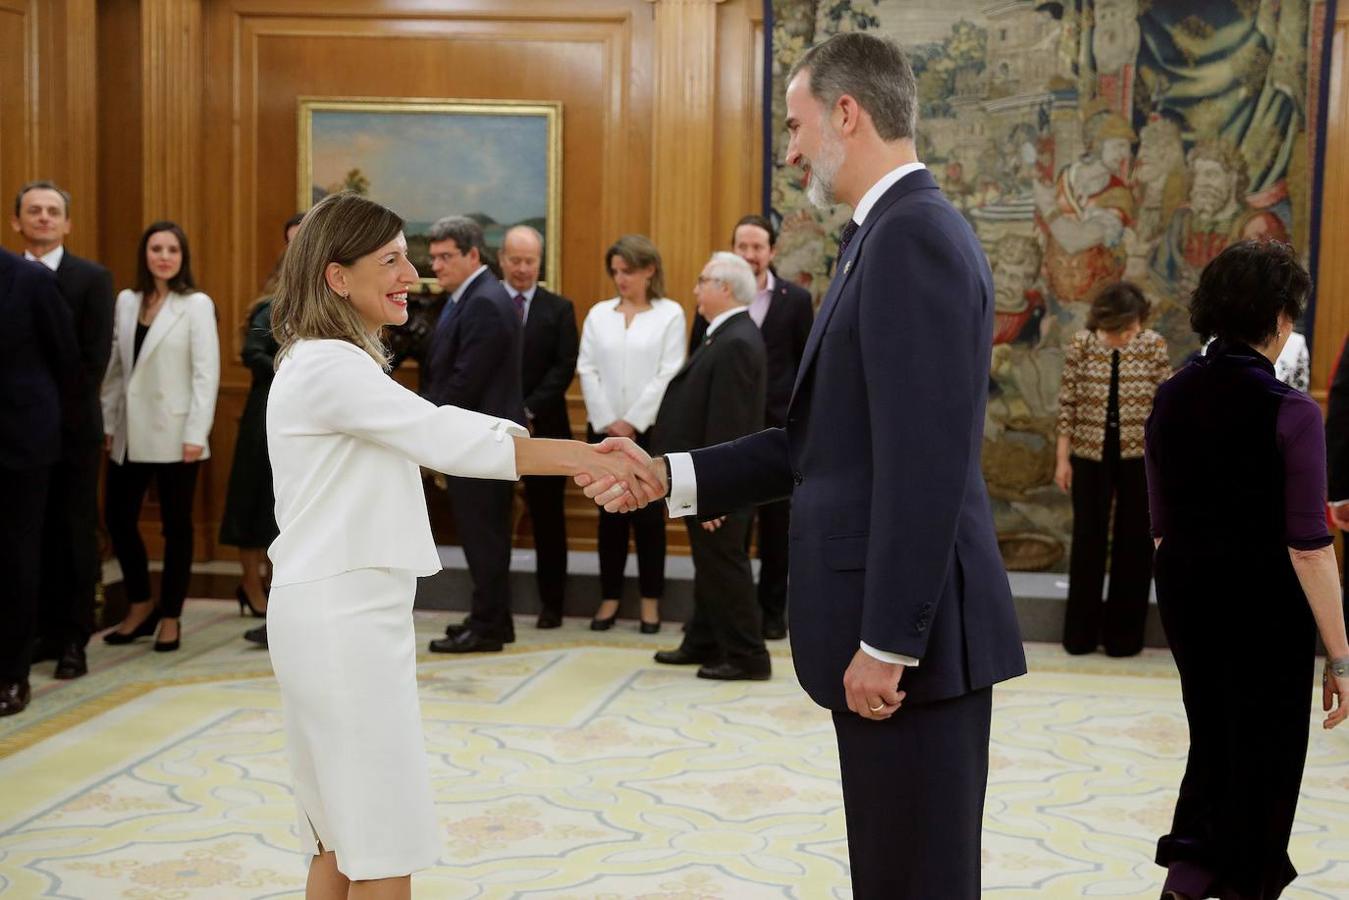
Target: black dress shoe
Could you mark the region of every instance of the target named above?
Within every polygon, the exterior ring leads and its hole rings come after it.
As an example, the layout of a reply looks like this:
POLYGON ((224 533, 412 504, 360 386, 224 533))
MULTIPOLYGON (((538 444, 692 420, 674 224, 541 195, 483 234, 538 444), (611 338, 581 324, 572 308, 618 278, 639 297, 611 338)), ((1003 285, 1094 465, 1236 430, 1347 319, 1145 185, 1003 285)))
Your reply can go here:
POLYGON ((66 646, 60 656, 54 672, 54 678, 60 680, 68 680, 80 677, 88 673, 88 669, 84 644, 72 643, 66 646))
MULTIPOLYGON (((454 639, 465 633, 470 633, 471 629, 467 622, 462 623, 451 624, 446 627, 445 631, 447 639, 454 639)), ((503 644, 515 643, 515 637, 513 633, 500 639, 503 644)))
POLYGON ((707 654, 694 653, 681 646, 673 650, 659 651, 653 656, 656 662, 668 665, 697 665, 702 666, 711 664, 713 658, 707 654))
POLYGON ((787 629, 784 617, 780 616, 765 616, 763 622, 762 631, 762 635, 765 640, 780 640, 785 638, 787 634, 787 629))
POLYGON ((157 628, 161 617, 159 612, 156 608, 148 615, 146 619, 131 632, 126 634, 113 630, 103 635, 103 642, 110 645, 118 645, 129 644, 139 638, 153 635, 157 628))
POLYGON ((265 623, 247 631, 243 634, 243 638, 264 648, 268 648, 267 627, 265 623))
POLYGON ((731 662, 724 662, 714 665, 702 665, 696 673, 698 678, 714 680, 735 681, 742 680, 765 681, 771 679, 771 667, 767 664, 762 667, 746 668, 731 662))
POLYGON ((536 624, 537 629, 553 629, 561 627, 562 623, 562 615, 557 612, 549 610, 540 611, 536 624))
POLYGON ((469 630, 462 630, 455 636, 431 641, 429 646, 430 652, 441 653, 457 653, 500 652, 503 648, 503 641, 483 636, 469 630))
POLYGON ((28 680, 12 681, 0 682, 0 717, 13 715, 23 711, 29 704, 31 697, 31 692, 28 680))

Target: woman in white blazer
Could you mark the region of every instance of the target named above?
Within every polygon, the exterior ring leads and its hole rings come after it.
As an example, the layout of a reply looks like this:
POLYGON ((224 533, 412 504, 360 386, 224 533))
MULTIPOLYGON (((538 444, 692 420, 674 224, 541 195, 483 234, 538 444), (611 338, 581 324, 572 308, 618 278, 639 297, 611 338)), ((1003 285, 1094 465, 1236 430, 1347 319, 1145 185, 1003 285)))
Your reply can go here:
MULTIPOLYGON (((592 442, 613 436, 632 438, 642 449, 649 449, 649 434, 668 384, 684 363, 686 335, 684 310, 677 301, 665 298, 660 251, 643 235, 625 235, 615 242, 605 253, 605 265, 619 296, 594 304, 584 320, 577 364, 588 420, 587 435, 592 442)), ((595 631, 611 629, 618 614, 631 530, 637 550, 641 607, 641 632, 657 633, 660 626, 659 601, 663 594, 666 545, 664 509, 650 507, 626 515, 599 511, 598 544, 600 567, 601 601, 590 626, 595 631)))
POLYGON ((456 476, 513 480, 522 474, 618 477, 645 497, 652 475, 637 471, 617 453, 600 453, 580 442, 529 439, 525 430, 511 421, 448 406, 439 408, 390 379, 379 335, 381 326, 406 322, 407 289, 417 282, 398 215, 353 193, 328 196, 310 211, 286 253, 272 312, 279 362, 269 397, 266 423, 280 534, 268 550, 274 567, 268 618, 269 650, 281 693, 301 839, 311 857, 306 898, 410 897, 410 873, 435 863, 442 851, 419 715, 412 608, 417 578, 441 569, 429 523, 418 465, 456 476))
POLYGON ((103 418, 109 455, 105 516, 112 546, 120 564, 130 607, 122 623, 103 637, 108 644, 124 644, 156 632, 155 651, 176 651, 180 642, 179 618, 189 582, 194 540, 192 509, 200 461, 209 457, 208 436, 213 423, 219 382, 219 348, 214 304, 208 296, 194 288, 187 235, 173 222, 161 221, 148 227, 140 241, 136 290, 123 290, 116 300, 113 348, 102 389, 103 418), (141 505, 152 478, 157 487, 165 545, 163 574, 158 607, 152 602, 146 548, 137 529, 141 505))

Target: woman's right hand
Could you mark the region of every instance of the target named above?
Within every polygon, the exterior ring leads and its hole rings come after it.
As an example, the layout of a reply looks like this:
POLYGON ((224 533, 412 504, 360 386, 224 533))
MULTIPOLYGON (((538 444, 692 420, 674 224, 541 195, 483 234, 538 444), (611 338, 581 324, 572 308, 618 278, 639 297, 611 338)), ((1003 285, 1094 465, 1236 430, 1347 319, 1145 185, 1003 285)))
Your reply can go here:
POLYGON ((1065 493, 1069 493, 1071 489, 1072 479, 1072 470, 1070 462, 1065 459, 1057 459, 1054 477, 1054 483, 1065 493))
POLYGON ((1329 713, 1323 723, 1323 728, 1327 730, 1332 729, 1344 721, 1349 715, 1349 677, 1339 678, 1328 670, 1323 670, 1323 711, 1329 713))

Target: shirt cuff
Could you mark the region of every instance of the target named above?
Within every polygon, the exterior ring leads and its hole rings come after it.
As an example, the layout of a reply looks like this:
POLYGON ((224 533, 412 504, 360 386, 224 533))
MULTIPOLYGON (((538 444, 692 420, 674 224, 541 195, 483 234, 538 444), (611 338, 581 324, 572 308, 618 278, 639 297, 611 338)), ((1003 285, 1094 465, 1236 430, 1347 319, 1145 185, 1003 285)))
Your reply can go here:
POLYGON ((689 453, 672 453, 665 456, 671 482, 671 487, 667 501, 670 518, 681 518, 697 514, 697 490, 695 468, 689 453))
POLYGON ((1332 501, 1328 504, 1333 508, 1339 508, 1349 503, 1349 499, 1340 500, 1332 501))
POLYGON ((903 665, 909 667, 915 667, 919 665, 919 660, 911 657, 877 649, 864 642, 860 642, 860 649, 874 658, 884 662, 903 665))

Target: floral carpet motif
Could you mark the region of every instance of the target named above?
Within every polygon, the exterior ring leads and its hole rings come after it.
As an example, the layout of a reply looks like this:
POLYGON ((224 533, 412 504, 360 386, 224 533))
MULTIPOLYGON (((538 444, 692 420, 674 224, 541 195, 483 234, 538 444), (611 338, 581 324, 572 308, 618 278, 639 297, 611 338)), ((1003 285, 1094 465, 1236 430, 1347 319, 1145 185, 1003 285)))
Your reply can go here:
MULTIPOLYGON (((438 865, 414 879, 416 898, 504 898, 712 900, 849 897, 837 753, 829 719, 797 687, 784 647, 775 647, 775 678, 767 683, 709 683, 651 661, 651 650, 672 645, 677 635, 592 634, 579 619, 549 633, 519 623, 520 640, 507 653, 466 658, 422 657, 419 675, 443 850, 438 865)), ((140 646, 91 646, 92 674, 64 684, 36 675, 34 706, 0 726, 0 897, 153 900, 301 897, 304 871, 295 835, 279 704, 267 657, 238 640, 243 626, 217 603, 195 600, 185 614, 184 650, 165 658, 140 646)), ((1154 898, 1161 873, 1150 861, 1156 836, 1167 828, 1186 748, 1185 724, 1170 656, 1150 651, 1137 660, 1070 659, 1051 646, 1030 645, 1032 674, 996 691, 983 863, 985 898, 1154 898)), ((1324 734, 1310 717, 1311 749, 1291 855, 1302 874, 1286 898, 1349 897, 1349 733, 1324 734)), ((437 634, 445 616, 417 613, 422 642, 437 634)))

